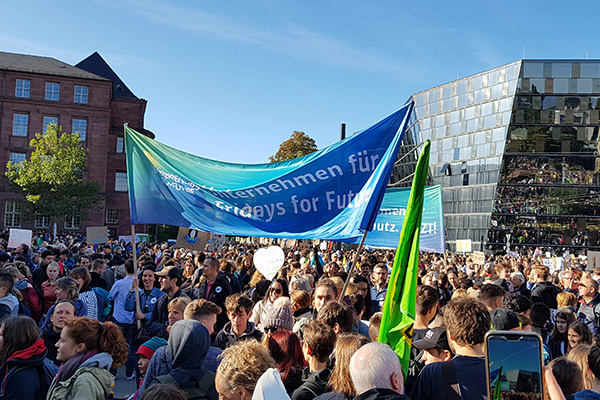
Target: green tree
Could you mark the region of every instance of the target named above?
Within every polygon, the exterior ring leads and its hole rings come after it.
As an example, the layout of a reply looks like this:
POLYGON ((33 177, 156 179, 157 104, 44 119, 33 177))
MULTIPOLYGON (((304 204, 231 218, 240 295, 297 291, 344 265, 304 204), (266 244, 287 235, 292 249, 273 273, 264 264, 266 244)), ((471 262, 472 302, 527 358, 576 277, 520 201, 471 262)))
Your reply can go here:
POLYGON ((56 223, 70 217, 78 217, 82 219, 88 218, 88 210, 98 206, 103 197, 99 195, 100 187, 97 182, 84 182, 83 173, 87 169, 86 158, 89 151, 82 147, 78 132, 71 134, 62 132, 62 128, 52 122, 44 134, 36 133, 35 138, 30 141, 30 146, 33 150, 30 159, 20 163, 7 162, 5 174, 15 192, 23 194, 26 200, 25 207, 26 216, 31 218, 36 215, 48 216, 56 228, 56 223))
POLYGON ((279 149, 275 155, 268 157, 271 163, 290 160, 310 154, 318 150, 315 140, 302 131, 294 131, 290 138, 282 143, 280 145, 279 149))

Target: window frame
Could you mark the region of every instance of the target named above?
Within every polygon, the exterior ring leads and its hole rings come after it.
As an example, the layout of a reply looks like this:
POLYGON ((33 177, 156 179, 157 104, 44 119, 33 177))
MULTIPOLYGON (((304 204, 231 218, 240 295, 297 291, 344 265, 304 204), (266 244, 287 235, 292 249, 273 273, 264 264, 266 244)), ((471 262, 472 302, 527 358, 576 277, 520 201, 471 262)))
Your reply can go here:
POLYGON ((88 104, 89 102, 89 86, 79 85, 75 85, 74 88, 74 103, 81 104, 88 104))
POLYGON ((79 216, 70 216, 72 217, 65 216, 64 222, 63 227, 64 225, 64 229, 73 230, 77 230, 81 228, 81 217, 79 216))
POLYGON ((42 134, 46 134, 46 133, 48 126, 49 125, 54 122, 59 126, 59 117, 57 116, 44 115, 42 119, 42 134), (52 121, 47 123, 46 120, 47 119, 51 119, 49 118, 53 119, 52 121))
POLYGON ((105 222, 107 224, 118 224, 119 222, 119 209, 106 209, 106 213, 105 222), (113 217, 111 218, 108 217, 113 217))
POLYGON ((74 133, 78 132, 80 135, 80 141, 86 141, 87 139, 87 125, 88 121, 87 119, 79 118, 73 118, 72 123, 72 133, 74 133), (83 136, 81 130, 76 130, 75 123, 76 125, 76 121, 82 122, 84 123, 84 127, 83 136))
POLYGON ((22 221, 22 216, 23 206, 21 202, 14 200, 6 200, 5 205, 4 225, 7 227, 21 227, 22 221), (9 214, 11 217, 11 223, 9 223, 9 214), (18 224, 14 224, 17 219, 18 217, 18 224), (19 207, 16 206, 19 205, 19 207))
POLYGON ((125 153, 125 146, 124 137, 119 136, 117 137, 116 148, 116 153, 119 154, 125 153))
POLYGON ((15 97, 22 98, 30 98, 31 94, 31 80, 27 79, 16 79, 15 92, 15 97))
POLYGON ((46 82, 45 95, 45 100, 50 101, 59 101, 60 99, 60 83, 54 82, 46 82))
POLYGON ((9 159, 12 163, 17 164, 19 164, 27 160, 26 159, 27 154, 22 152, 10 152, 9 155, 9 159), (16 163, 13 159, 13 155, 16 155, 23 156, 23 159, 17 162, 16 163))
POLYGON ((13 115, 13 123, 12 136, 19 137, 27 137, 28 135, 29 114, 27 113, 19 113, 15 112, 13 115), (17 121, 17 117, 25 117, 26 120, 25 124, 19 123, 17 121), (24 135, 20 134, 16 134, 16 128, 19 127, 18 132, 21 132, 23 128, 24 125, 25 134, 24 135))
POLYGON ((124 193, 128 192, 128 185, 127 172, 115 172, 115 187, 114 191, 117 192, 124 192, 124 193))

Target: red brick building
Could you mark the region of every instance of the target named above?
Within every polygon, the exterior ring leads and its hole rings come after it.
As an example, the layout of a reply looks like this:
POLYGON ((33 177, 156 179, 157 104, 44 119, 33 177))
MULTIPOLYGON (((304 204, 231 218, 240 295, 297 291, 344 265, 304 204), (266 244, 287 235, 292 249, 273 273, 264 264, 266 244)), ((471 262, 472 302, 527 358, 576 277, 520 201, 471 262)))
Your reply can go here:
MULTIPOLYGON (((66 218, 63 225, 56 228, 63 232, 84 232, 87 226, 107 225, 113 237, 130 233, 130 219, 128 201, 123 125, 127 123, 132 128, 153 137, 152 133, 144 129, 144 116, 147 101, 135 96, 98 53, 94 53, 84 60, 73 66, 52 58, 0 52, 0 149, 0 165, 6 165, 8 159, 17 162, 30 156, 29 142, 37 132, 43 132, 49 123, 56 122, 67 132, 79 132, 84 146, 90 150, 88 157, 88 169, 84 179, 98 182, 105 200, 99 210, 91 210, 88 220, 79 221, 75 218, 66 218)), ((7 190, 6 178, 0 179, 0 204, 4 209, 3 226, 42 230, 51 230, 49 218, 40 216, 31 221, 26 220, 22 212, 23 197, 7 190)))

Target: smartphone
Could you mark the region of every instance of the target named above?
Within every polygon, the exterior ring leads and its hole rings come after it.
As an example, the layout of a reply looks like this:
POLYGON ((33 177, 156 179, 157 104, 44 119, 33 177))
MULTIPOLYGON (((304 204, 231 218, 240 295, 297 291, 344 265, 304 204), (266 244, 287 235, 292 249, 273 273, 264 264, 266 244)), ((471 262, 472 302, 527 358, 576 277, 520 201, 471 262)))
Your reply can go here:
POLYGON ((497 331, 489 331, 485 337, 485 347, 486 369, 488 400, 495 400, 507 399, 516 400, 540 400, 544 400, 543 389, 544 385, 543 378, 543 347, 541 335, 533 332, 497 331))

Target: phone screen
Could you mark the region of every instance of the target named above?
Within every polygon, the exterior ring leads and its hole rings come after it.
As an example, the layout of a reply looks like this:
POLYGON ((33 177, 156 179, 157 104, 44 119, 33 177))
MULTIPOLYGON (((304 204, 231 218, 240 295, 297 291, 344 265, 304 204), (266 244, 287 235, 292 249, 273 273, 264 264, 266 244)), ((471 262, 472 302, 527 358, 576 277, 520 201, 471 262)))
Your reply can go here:
POLYGON ((516 400, 525 399, 529 400, 542 399, 543 388, 542 375, 542 358, 541 339, 539 335, 510 332, 501 332, 489 332, 486 342, 486 355, 489 391, 489 400, 507 399, 516 400))

